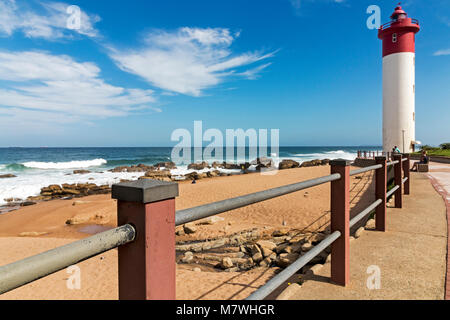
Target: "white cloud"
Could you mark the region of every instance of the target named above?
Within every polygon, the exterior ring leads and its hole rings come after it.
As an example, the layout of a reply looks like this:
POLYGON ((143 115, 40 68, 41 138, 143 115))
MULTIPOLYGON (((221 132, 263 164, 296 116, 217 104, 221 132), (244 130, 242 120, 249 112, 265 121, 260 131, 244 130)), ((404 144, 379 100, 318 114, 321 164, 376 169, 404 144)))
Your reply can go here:
POLYGON ((56 121, 60 123, 84 121, 90 121, 102 118, 127 115, 134 112, 140 112, 147 110, 154 112, 161 112, 161 110, 152 106, 155 101, 153 90, 131 89, 110 85, 100 78, 100 70, 94 63, 86 62, 78 62, 69 56, 61 55, 56 56, 45 52, 28 51, 24 52, 14 52, 0 51, 0 80, 3 84, 0 90, 0 124, 10 123, 14 119, 13 124, 36 120, 49 122, 56 121))
POLYGON ((101 18, 96 15, 88 15, 85 11, 80 10, 80 23, 79 28, 73 29, 68 29, 68 22, 71 14, 67 13, 67 9, 70 5, 65 3, 57 2, 37 2, 40 13, 21 2, 14 0, 0 0, 0 35, 11 36, 14 32, 19 31, 23 32, 26 37, 32 38, 57 39, 71 36, 76 33, 90 37, 97 37, 99 33, 94 26, 101 18))
POLYGON ((444 49, 436 51, 433 55, 436 56, 446 55, 450 55, 450 49, 444 49))
MULTIPOLYGON (((152 85, 167 91, 196 96, 201 95, 204 90, 216 86, 232 76, 246 76, 245 71, 240 73, 236 69, 255 63, 273 56, 274 53, 265 54, 258 52, 249 52, 233 56, 230 46, 240 33, 232 34, 228 29, 220 28, 192 28, 184 27, 173 32, 161 31, 150 32, 146 37, 144 47, 137 50, 122 51, 115 49, 111 49, 110 56, 122 70, 140 76, 152 85)), ((258 70, 254 69, 252 76, 253 78, 258 70)))

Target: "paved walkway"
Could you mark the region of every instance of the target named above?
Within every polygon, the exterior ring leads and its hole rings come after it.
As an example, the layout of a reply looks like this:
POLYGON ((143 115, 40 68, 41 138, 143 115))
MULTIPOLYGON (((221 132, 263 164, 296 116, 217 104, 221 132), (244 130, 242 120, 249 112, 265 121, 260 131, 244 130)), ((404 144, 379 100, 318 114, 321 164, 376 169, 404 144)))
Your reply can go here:
MULTIPOLYGON (((411 195, 403 197, 403 209, 392 208, 390 204, 388 210, 387 231, 383 233, 372 230, 365 230, 359 238, 351 241, 350 250, 350 283, 346 288, 329 283, 330 269, 330 264, 326 263, 322 268, 315 273, 305 277, 302 285, 295 284, 299 279, 294 277, 289 281, 293 283, 280 295, 279 299, 301 300, 308 299, 444 299, 447 265, 447 222, 446 207, 441 197, 434 189, 427 174, 419 173, 411 173, 411 195), (370 279, 374 279, 379 270, 380 288, 376 289, 370 279)), ((440 179, 439 184, 446 184, 448 192, 448 175, 439 173, 433 165, 429 175, 435 179, 440 179)), ((450 165, 445 168, 437 168, 444 170, 450 169, 450 165)))
MULTIPOLYGON (((432 163, 430 165, 430 172, 427 174, 430 179, 432 184, 435 189, 442 197, 445 203, 447 212, 447 222, 448 226, 447 230, 450 230, 450 164, 432 163)), ((450 301, 450 237, 448 237, 447 250, 447 260, 446 283, 446 288, 445 299, 450 301)))

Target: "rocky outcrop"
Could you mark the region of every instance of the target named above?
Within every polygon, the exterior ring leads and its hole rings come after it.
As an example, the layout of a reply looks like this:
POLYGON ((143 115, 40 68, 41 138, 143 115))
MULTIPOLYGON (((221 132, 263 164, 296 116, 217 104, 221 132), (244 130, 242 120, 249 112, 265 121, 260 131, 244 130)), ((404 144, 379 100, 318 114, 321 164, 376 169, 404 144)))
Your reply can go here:
POLYGON ((172 177, 170 171, 171 170, 158 170, 156 171, 147 171, 144 176, 139 177, 139 179, 148 179, 164 181, 172 181, 172 177))
POLYGON ((155 170, 157 169, 153 166, 151 166, 143 164, 137 164, 139 165, 125 166, 121 166, 108 170, 111 172, 145 172, 155 170))
POLYGON ((166 169, 175 169, 177 168, 175 163, 171 161, 167 161, 169 162, 161 162, 154 165, 154 167, 159 168, 164 167, 166 169))
POLYGON ((0 175, 0 178, 11 178, 18 177, 12 174, 2 174, 4 175, 0 175))
POLYGON ((91 173, 91 171, 87 170, 75 170, 74 169, 73 174, 84 174, 91 173))
MULTIPOLYGON (((257 267, 270 267, 274 266, 282 268, 286 268, 304 254, 313 248, 315 244, 323 240, 327 236, 323 233, 310 233, 302 234, 295 231, 289 231, 276 230, 270 235, 257 229, 253 229, 217 239, 213 239, 200 242, 181 244, 177 244, 176 248, 177 252, 185 252, 177 261, 183 263, 193 263, 216 268, 226 271, 231 272, 248 270, 257 267)), ((325 263, 329 252, 329 247, 325 251, 313 259, 304 269, 305 273, 313 265, 317 263, 325 263)))
MULTIPOLYGON (((269 168, 273 167, 274 164, 272 159, 265 157, 261 157, 249 163, 249 165, 253 165, 256 166, 256 170, 259 171, 261 171, 261 169, 269 168)), ((245 168, 246 170, 249 166, 245 168)))
POLYGON ((307 161, 303 162, 300 166, 301 167, 307 167, 318 166, 325 165, 329 164, 330 160, 328 159, 319 160, 321 159, 314 159, 316 160, 307 161))
POLYGON ((96 184, 86 183, 80 183, 78 184, 72 184, 52 185, 42 188, 39 196, 33 196, 28 198, 29 201, 38 201, 56 199, 68 197, 80 197, 97 194, 106 194, 112 191, 109 185, 96 186, 96 184))
POLYGON ((279 163, 279 170, 295 168, 297 168, 301 165, 299 163, 293 160, 287 159, 283 160, 279 163))
POLYGON ((208 162, 204 161, 200 163, 193 163, 189 164, 187 168, 189 169, 198 170, 202 170, 206 168, 210 168, 208 164, 208 162))

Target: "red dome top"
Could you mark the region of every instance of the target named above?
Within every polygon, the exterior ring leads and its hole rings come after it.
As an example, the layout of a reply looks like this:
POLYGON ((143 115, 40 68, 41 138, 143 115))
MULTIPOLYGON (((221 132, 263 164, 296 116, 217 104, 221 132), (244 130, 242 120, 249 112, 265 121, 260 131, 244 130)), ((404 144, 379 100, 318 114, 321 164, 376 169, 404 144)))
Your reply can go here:
POLYGON ((396 19, 398 17, 406 18, 407 14, 402 8, 401 6, 397 6, 394 11, 390 18, 392 19, 396 19))

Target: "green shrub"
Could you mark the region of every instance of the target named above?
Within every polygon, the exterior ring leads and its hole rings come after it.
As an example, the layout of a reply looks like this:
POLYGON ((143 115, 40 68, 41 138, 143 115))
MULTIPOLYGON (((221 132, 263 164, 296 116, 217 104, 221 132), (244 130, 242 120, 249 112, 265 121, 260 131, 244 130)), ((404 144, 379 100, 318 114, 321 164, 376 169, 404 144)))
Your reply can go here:
POLYGON ((441 145, 440 143, 440 148, 444 150, 450 150, 450 143, 442 143, 441 145))

